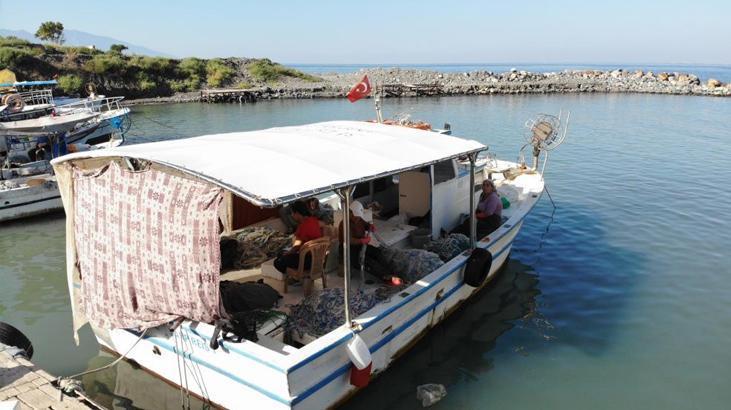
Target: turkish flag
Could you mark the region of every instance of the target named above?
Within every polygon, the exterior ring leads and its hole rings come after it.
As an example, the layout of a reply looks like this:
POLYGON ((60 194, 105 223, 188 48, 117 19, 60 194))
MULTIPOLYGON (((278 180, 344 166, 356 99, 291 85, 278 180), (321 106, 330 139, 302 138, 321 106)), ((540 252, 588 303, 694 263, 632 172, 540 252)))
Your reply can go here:
POLYGON ((365 75, 362 80, 358 83, 348 92, 347 96, 348 100, 352 103, 368 95, 371 91, 371 86, 367 75, 365 75))

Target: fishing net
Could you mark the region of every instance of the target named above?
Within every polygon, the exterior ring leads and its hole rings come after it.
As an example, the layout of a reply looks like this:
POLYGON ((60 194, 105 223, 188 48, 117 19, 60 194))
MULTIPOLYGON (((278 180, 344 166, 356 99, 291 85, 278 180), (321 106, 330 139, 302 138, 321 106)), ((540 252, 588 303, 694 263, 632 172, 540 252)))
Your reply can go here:
POLYGON ((403 250, 386 248, 384 252, 385 257, 389 260, 389 265, 392 269, 395 275, 408 282, 413 283, 442 266, 444 263, 437 254, 423 249, 407 249, 403 250))
POLYGON ((268 227, 248 227, 235 234, 235 238, 238 243, 238 249, 240 256, 237 260, 235 267, 239 269, 250 269, 259 266, 264 262, 275 257, 287 247, 291 244, 293 240, 292 235, 285 234, 268 227))
POLYGON ((456 234, 451 234, 445 238, 441 238, 428 242, 424 247, 424 249, 437 254, 442 261, 447 261, 453 258, 465 250, 470 249, 470 241, 468 237, 463 234, 455 233, 456 234))
MULTIPOLYGON (((340 288, 325 288, 306 297, 298 304, 290 306, 290 316, 287 325, 288 330, 296 331, 300 338, 305 334, 318 337, 327 333, 345 323, 344 302, 344 290, 340 288)), ((379 300, 375 293, 367 293, 358 288, 349 295, 351 315, 355 317, 374 307, 379 300)))

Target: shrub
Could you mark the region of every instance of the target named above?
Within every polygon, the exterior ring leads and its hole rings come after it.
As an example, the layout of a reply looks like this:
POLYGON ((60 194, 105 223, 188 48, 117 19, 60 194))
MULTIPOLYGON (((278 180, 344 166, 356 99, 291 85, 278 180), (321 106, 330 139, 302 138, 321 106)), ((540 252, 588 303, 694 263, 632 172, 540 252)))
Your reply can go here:
POLYGON ((219 87, 228 81, 235 74, 235 70, 225 65, 223 61, 219 59, 213 59, 209 60, 206 66, 207 78, 207 82, 209 86, 215 87, 219 87))
POLYGON ((14 36, 4 37, 0 36, 0 47, 18 47, 29 46, 32 44, 27 41, 14 36))
POLYGON ((249 83, 245 82, 239 82, 238 84, 237 82, 236 88, 241 89, 248 89, 252 87, 253 86, 249 83))
POLYGON ((299 78, 310 82, 319 80, 317 77, 303 73, 297 70, 283 66, 268 59, 262 59, 250 63, 247 67, 250 74, 257 80, 265 82, 272 82, 278 80, 283 77, 290 77, 299 78))
POLYGON ((126 71, 126 62, 121 56, 106 54, 99 54, 93 56, 90 60, 86 62, 85 67, 86 70, 99 75, 122 74, 126 71))
POLYGON ((0 47, 0 69, 8 68, 14 70, 33 63, 34 57, 32 53, 27 50, 13 47, 0 47))
POLYGON ((145 91, 149 91, 153 90, 157 88, 157 83, 151 80, 144 79, 139 82, 139 86, 140 90, 145 91))
POLYGON ((76 94, 80 93, 83 89, 83 81, 80 77, 73 75, 63 75, 58 78, 58 87, 63 90, 67 94, 76 94))
POLYGON ((170 59, 158 57, 136 56, 131 59, 130 64, 138 67, 146 73, 163 76, 171 72, 172 64, 170 59))
POLYGON ((188 91, 188 85, 186 81, 178 80, 172 80, 169 82, 171 90, 175 92, 184 92, 188 91))

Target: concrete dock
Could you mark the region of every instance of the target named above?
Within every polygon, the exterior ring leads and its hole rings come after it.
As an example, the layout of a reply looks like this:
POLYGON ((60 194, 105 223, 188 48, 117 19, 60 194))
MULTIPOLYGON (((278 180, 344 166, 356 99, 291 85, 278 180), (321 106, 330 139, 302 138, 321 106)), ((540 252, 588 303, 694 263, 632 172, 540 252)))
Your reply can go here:
POLYGON ((56 378, 38 367, 28 360, 22 357, 14 357, 5 350, 0 350, 0 409, 4 410, 37 409, 98 409, 99 407, 84 397, 72 397, 65 395, 61 396, 61 392, 52 383, 56 378))

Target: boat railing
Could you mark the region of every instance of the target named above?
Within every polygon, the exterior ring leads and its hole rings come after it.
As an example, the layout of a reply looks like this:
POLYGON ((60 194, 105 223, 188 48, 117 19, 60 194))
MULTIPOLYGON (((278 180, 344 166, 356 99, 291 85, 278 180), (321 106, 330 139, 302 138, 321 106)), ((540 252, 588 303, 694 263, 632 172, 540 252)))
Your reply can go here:
POLYGON ((60 114, 64 114, 83 111, 89 112, 102 113, 122 108, 119 103, 125 98, 121 96, 117 96, 118 97, 89 98, 79 101, 59 106, 56 107, 56 112, 60 114))
POLYGON ((51 89, 45 89, 41 90, 35 90, 20 92, 16 95, 19 95, 23 101, 24 105, 39 105, 46 104, 53 105, 54 101, 51 89))

